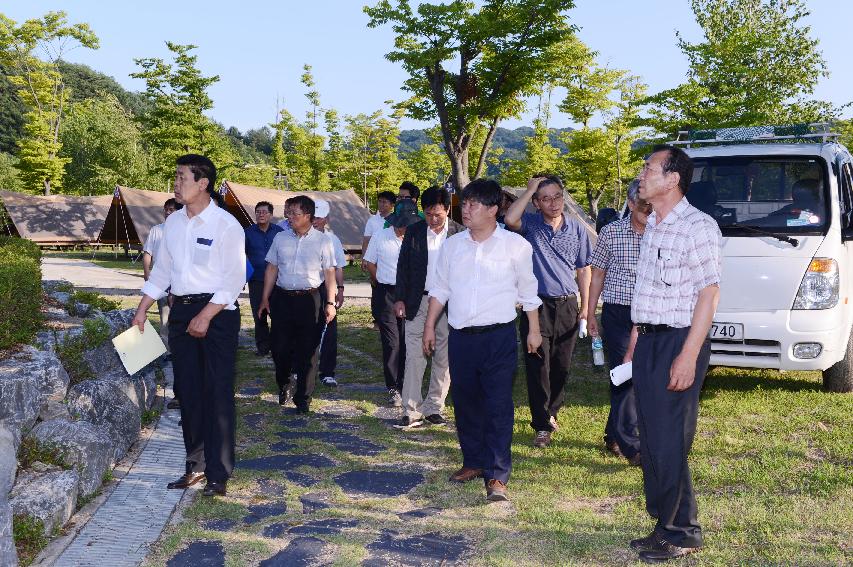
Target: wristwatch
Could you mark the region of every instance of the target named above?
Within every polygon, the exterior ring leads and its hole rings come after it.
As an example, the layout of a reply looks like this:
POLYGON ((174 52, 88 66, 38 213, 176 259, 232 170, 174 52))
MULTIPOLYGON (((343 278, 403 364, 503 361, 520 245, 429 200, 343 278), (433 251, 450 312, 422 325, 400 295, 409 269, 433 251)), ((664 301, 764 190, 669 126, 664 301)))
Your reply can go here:
POLYGON ((327 300, 326 305, 329 305, 334 306, 335 304, 334 302, 328 301, 327 300))

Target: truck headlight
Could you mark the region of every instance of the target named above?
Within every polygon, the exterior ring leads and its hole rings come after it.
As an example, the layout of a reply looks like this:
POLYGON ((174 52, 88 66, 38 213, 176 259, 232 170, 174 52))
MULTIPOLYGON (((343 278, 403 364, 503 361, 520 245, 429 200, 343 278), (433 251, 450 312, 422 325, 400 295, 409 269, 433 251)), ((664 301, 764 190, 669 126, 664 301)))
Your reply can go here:
POLYGON ((792 308, 798 310, 817 310, 833 308, 838 302, 839 296, 839 273, 836 260, 828 258, 814 258, 810 263, 801 283, 792 308))

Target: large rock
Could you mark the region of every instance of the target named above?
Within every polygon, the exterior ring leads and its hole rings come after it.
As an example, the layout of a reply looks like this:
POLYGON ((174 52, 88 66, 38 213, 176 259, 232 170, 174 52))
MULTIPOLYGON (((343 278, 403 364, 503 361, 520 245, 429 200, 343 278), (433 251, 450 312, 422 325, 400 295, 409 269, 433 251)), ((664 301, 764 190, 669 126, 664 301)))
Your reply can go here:
POLYGON ((43 386, 39 380, 39 369, 34 367, 33 361, 21 354, 0 361, 0 422, 4 423, 13 434, 19 440, 21 431, 29 428, 35 421, 43 404, 45 396, 42 390, 43 386))
MULTIPOLYGON (((119 381, 97 380, 86 380, 72 387, 69 391, 67 399, 69 410, 74 417, 87 421, 104 428, 113 442, 113 457, 117 461, 123 457, 129 447, 138 439, 141 426, 141 411, 136 402, 129 397, 127 385, 123 386, 119 381)), ((135 392, 135 388, 131 385, 130 391, 135 392)))
POLYGON ((49 293, 49 297, 59 303, 63 305, 67 305, 71 298, 71 294, 67 292, 59 291, 54 291, 49 293))
POLYGON ((126 309, 124 310, 115 310, 102 313, 101 316, 108 324, 111 330, 111 337, 127 330, 130 326, 135 314, 135 309, 126 309))
POLYGON ((55 419, 62 419, 71 420, 71 416, 65 403, 48 400, 41 410, 38 419, 40 421, 49 421, 55 419))
POLYGON ((52 350, 41 350, 31 347, 25 347, 24 354, 32 360, 31 372, 35 374, 45 396, 45 401, 49 400, 61 402, 65 397, 70 382, 70 378, 57 355, 52 350))
POLYGON ((59 470, 41 474, 28 471, 19 475, 18 481, 10 494, 10 501, 12 510, 15 515, 24 515, 39 519, 44 523, 45 535, 51 535, 54 529, 63 526, 75 511, 79 486, 79 478, 77 472, 73 470, 59 470))
POLYGON ((16 454, 17 452, 18 440, 12 431, 0 424, 0 501, 4 500, 11 489, 14 482, 17 465, 16 454))
POLYGON ((138 398, 142 404, 142 409, 145 410, 151 409, 156 400, 157 392, 156 376, 154 368, 139 372, 131 377, 137 392, 138 398))
POLYGON ((55 445, 64 452, 66 462, 78 471, 80 482, 80 495, 87 496, 93 494, 101 485, 104 473, 113 463, 114 452, 112 440, 104 429, 86 421, 70 421, 57 419, 39 423, 30 434, 41 443, 55 445))
POLYGON ((107 374, 115 372, 125 373, 124 366, 111 341, 107 340, 96 348, 88 350, 83 353, 83 358, 96 375, 107 374))
POLYGON ((16 567, 18 564, 16 551, 13 538, 12 523, 12 509, 4 493, 0 498, 0 566, 16 567))

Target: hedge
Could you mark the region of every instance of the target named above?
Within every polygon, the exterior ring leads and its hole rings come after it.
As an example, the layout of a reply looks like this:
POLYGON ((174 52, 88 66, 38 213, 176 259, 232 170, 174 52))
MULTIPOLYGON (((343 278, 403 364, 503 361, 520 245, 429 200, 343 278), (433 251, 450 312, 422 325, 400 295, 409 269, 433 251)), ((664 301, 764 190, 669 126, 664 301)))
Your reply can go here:
POLYGON ((42 301, 40 258, 41 254, 37 246, 31 242, 18 238, 2 237, 0 241, 0 350, 8 348, 16 344, 29 342, 41 326, 41 316, 40 309, 42 301))

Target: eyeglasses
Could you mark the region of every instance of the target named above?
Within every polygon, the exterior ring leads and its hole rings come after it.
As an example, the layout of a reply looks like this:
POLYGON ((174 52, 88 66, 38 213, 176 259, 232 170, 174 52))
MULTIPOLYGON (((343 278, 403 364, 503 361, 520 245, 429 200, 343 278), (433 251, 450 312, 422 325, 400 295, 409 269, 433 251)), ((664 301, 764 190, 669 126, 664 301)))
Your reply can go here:
POLYGON ((285 211, 284 216, 288 218, 303 216, 309 214, 300 211, 296 211, 290 210, 289 211, 285 211))
POLYGON ((552 203, 558 203, 562 202, 564 198, 563 195, 557 195, 553 196, 537 197, 537 201, 544 204, 548 205, 552 203))

